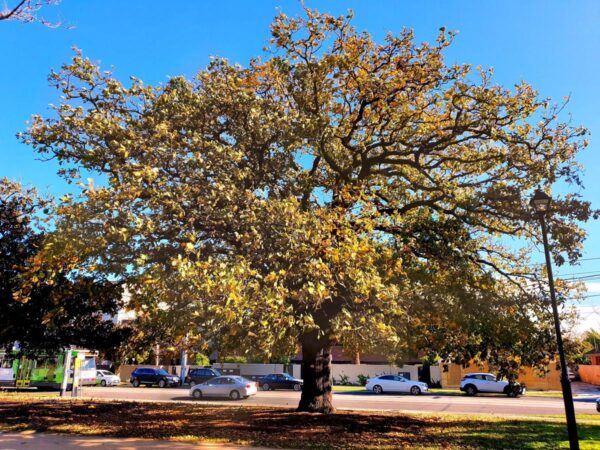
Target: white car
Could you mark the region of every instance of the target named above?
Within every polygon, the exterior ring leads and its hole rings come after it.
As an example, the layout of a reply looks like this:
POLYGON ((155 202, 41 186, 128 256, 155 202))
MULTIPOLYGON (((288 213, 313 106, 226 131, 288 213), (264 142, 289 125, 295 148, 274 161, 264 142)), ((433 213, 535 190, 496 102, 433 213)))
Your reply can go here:
POLYGON ((118 386, 121 382, 120 377, 109 371, 105 370, 96 370, 96 384, 103 386, 118 386))
POLYGON ((475 395, 480 392, 483 393, 501 393, 513 397, 524 394, 526 388, 518 383, 512 383, 507 381, 499 380, 493 374, 487 373, 470 373, 463 377, 460 384, 460 390, 471 396, 475 395))
POLYGON ((385 392, 401 392, 410 393, 414 395, 418 395, 428 391, 428 385, 425 383, 417 381, 412 381, 401 376, 397 375, 382 375, 377 377, 368 379, 365 388, 377 394, 381 394, 385 392))
POLYGON ((198 399, 209 397, 228 397, 233 400, 237 400, 241 398, 247 398, 257 393, 257 383, 240 376, 223 376, 213 378, 203 383, 197 384, 191 387, 190 394, 193 398, 198 399))

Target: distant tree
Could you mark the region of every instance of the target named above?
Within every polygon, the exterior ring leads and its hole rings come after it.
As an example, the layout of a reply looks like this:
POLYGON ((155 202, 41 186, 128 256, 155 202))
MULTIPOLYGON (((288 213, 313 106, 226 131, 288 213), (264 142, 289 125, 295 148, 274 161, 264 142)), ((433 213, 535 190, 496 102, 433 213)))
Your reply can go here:
POLYGON ((128 329, 115 326, 111 319, 121 305, 122 290, 120 285, 88 276, 68 276, 66 272, 51 270, 39 258, 38 253, 44 243, 44 233, 36 229, 38 210, 47 203, 38 198, 34 190, 23 190, 19 184, 2 179, 0 183, 0 347, 10 349, 16 341, 24 353, 40 351, 55 351, 71 344, 98 350, 111 350, 119 346, 122 340, 127 339, 128 329), (32 279, 27 278, 33 265, 40 265, 32 279))
POLYGON ((568 359, 568 365, 573 366, 580 364, 590 364, 590 357, 586 354, 593 350, 597 351, 600 350, 600 332, 594 329, 588 329, 582 336, 569 335, 565 336, 565 340, 564 344, 565 348, 565 352, 568 359))
POLYGON ((590 346, 590 350, 593 349, 600 349, 600 332, 594 329, 589 329, 591 330, 586 331, 584 335, 584 339, 590 346))
POLYGON ((39 10, 45 6, 58 4, 61 0, 16 0, 12 2, 12 5, 5 3, 4 9, 0 9, 0 21, 7 20, 12 20, 26 23, 37 22, 47 26, 53 27, 61 25, 59 23, 48 21, 38 15, 39 10))
POLYGON ((222 356, 224 357, 219 356, 218 363, 233 363, 244 364, 248 362, 247 358, 243 356, 222 356))
MULTIPOLYGON (((586 130, 559 121, 560 106, 553 106, 525 82, 509 90, 494 83, 491 71, 473 71, 469 65, 445 64, 444 55, 454 36, 442 29, 435 43, 416 44, 409 29, 378 44, 370 35, 353 29, 350 17, 334 17, 307 9, 302 17, 290 18, 281 13, 271 26, 273 52, 242 67, 218 58, 191 80, 175 76, 163 85, 149 86, 136 79, 126 86, 80 54, 49 79, 64 99, 48 119, 36 116, 23 139, 43 155, 59 159, 62 176, 79 184, 90 172, 101 174, 102 187, 89 182, 79 196, 64 197, 50 254, 67 248, 96 270, 135 285, 134 300, 137 310, 166 319, 172 339, 196 339, 229 354, 291 355, 301 346, 304 384, 299 410, 331 412, 331 346, 342 341, 357 354, 375 345, 395 357, 413 354, 458 361, 480 358, 509 369, 523 362, 548 362, 553 356, 552 329, 542 272, 527 258, 531 250, 504 244, 539 238, 538 224, 527 205, 533 190, 557 182, 581 185, 576 155, 586 144, 586 130)), ((576 194, 554 197, 551 227, 553 256, 558 263, 579 258, 585 234, 579 226, 596 212, 576 194)), ((557 281, 561 302, 570 288, 557 281)))
POLYGON ((196 355, 195 353, 193 360, 193 364, 200 366, 205 366, 210 365, 210 362, 209 357, 202 353, 197 353, 196 355))
POLYGON ((594 348, 592 346, 583 336, 565 335, 564 342, 565 353, 567 360, 567 365, 570 367, 574 367, 580 364, 590 364, 590 359, 586 353, 594 348))

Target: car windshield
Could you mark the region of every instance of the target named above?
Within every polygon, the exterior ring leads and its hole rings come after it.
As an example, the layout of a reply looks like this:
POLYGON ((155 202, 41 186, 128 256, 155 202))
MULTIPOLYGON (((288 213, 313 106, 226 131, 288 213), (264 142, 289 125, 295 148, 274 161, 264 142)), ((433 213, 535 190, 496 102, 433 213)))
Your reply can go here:
POLYGON ((94 358, 85 358, 81 365, 81 369, 84 370, 94 370, 96 369, 96 365, 95 360, 94 358))
POLYGON ((157 369, 157 374, 160 375, 169 375, 168 372, 167 372, 163 369, 157 369))

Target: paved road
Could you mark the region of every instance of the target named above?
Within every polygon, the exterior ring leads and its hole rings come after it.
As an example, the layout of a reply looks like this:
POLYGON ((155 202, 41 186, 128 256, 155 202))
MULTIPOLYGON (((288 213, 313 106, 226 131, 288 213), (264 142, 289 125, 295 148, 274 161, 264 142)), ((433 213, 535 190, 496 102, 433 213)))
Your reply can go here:
MULTIPOLYGON (((425 394, 420 396, 402 395, 377 395, 366 391, 334 392, 334 405, 339 409, 411 411, 511 415, 533 415, 564 414, 564 406, 561 398, 528 397, 510 398, 505 396, 483 395, 471 397, 452 395, 425 394)), ((85 397, 118 399, 123 400, 186 401, 213 403, 231 405, 233 401, 225 400, 198 401, 190 398, 187 389, 182 388, 114 387, 85 387, 83 393, 85 397)), ((292 391, 259 391, 254 397, 234 403, 237 404, 296 407, 300 394, 292 391)), ((575 406, 577 414, 596 414, 594 398, 576 399, 575 406)))

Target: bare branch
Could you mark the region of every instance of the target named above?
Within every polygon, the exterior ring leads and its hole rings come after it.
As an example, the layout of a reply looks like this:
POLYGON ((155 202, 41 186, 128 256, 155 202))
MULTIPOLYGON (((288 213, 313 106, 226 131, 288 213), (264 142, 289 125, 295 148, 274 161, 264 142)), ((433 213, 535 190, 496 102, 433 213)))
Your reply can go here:
POLYGON ((11 7, 5 4, 5 6, 0 12, 0 21, 5 20, 13 20, 25 23, 30 23, 37 22, 49 27, 53 28, 61 26, 61 22, 52 22, 38 16, 37 13, 42 7, 50 5, 56 5, 60 3, 60 0, 20 0, 15 6, 11 7))

